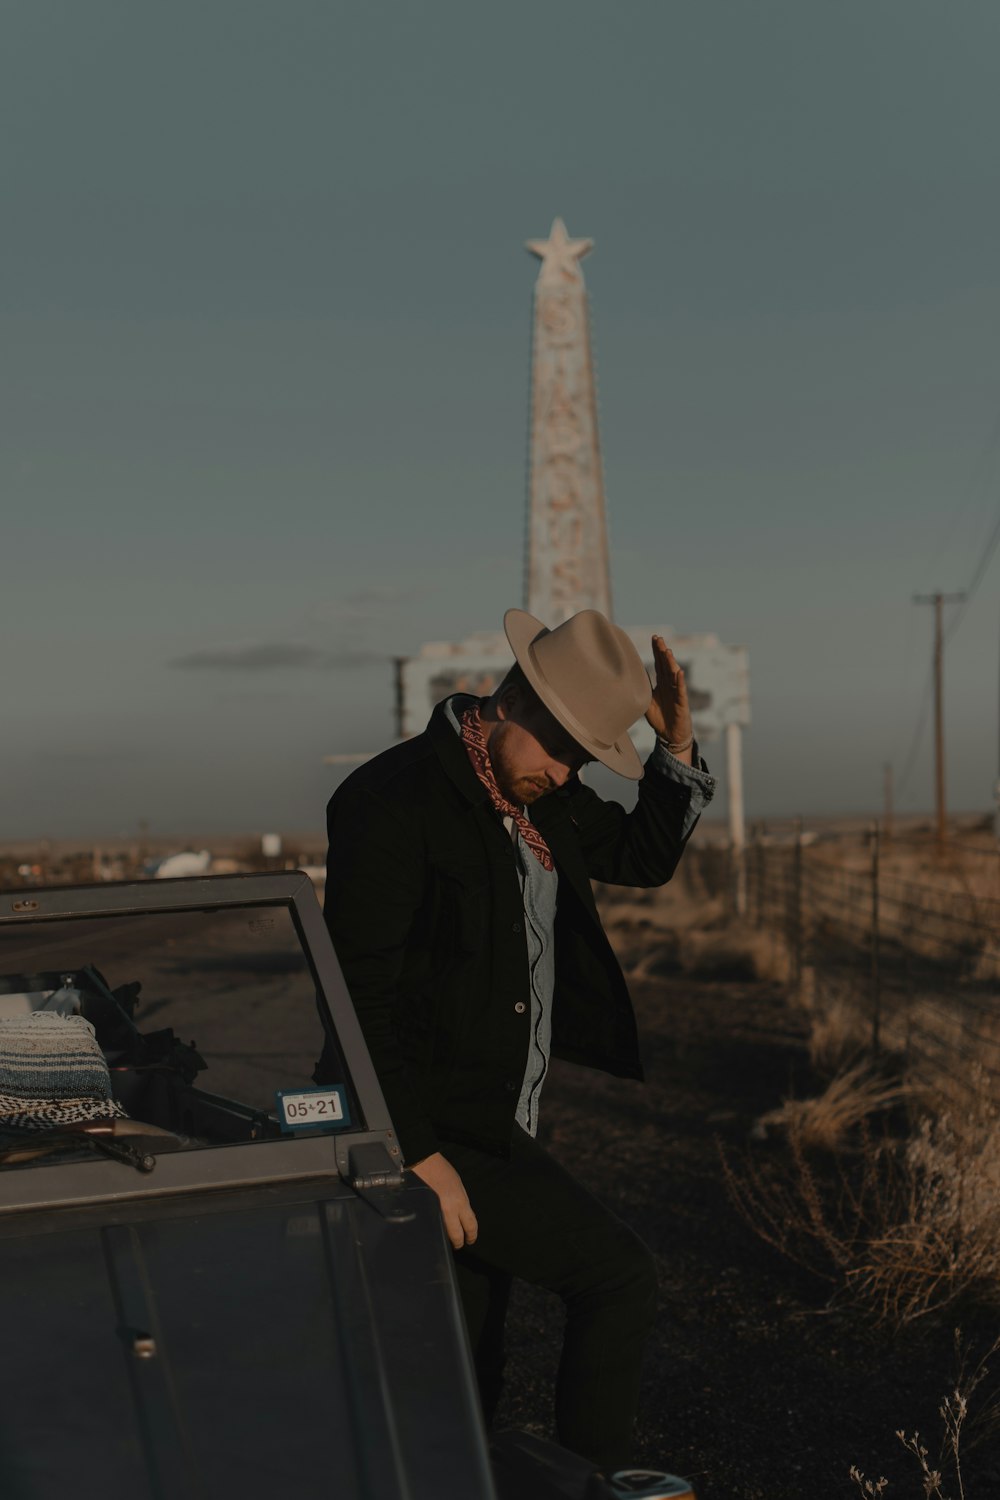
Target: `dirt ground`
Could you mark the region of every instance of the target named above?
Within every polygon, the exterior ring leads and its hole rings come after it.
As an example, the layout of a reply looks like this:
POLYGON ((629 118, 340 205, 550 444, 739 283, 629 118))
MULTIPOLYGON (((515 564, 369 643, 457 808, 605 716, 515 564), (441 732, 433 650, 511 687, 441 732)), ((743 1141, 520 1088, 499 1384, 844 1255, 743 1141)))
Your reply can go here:
MULTIPOLYGON (((895 1432, 918 1430, 933 1459, 943 1436, 938 1407, 956 1379, 952 1326, 921 1324, 895 1338, 865 1326, 854 1311, 827 1308, 829 1290, 756 1239, 726 1197, 718 1145, 737 1155, 748 1148, 753 1120, 792 1093, 803 1098, 816 1090, 806 1051, 807 1021, 775 981, 666 972, 632 982, 648 1078, 644 1086, 556 1063, 547 1082, 540 1138, 560 1160, 635 1228, 657 1254, 661 1283, 660 1309, 647 1360, 634 1459, 689 1477, 701 1500, 845 1500, 859 1493, 848 1472, 853 1463, 871 1478, 889 1477, 886 1500, 921 1500, 925 1493, 915 1460, 902 1449, 895 1432)), ((560 1342, 561 1311, 555 1298, 519 1285, 510 1308, 508 1380, 498 1422, 552 1435, 552 1389, 560 1342)), ((965 1500, 1000 1500, 1000 1443, 995 1432, 965 1455, 965 1500)), ((627 914, 608 928, 628 969, 657 935, 631 924, 627 914)), ((982 1350, 997 1334, 999 1320, 968 1309, 960 1314, 964 1333, 982 1350)), ((959 1500, 958 1485, 945 1482, 943 1495, 959 1500)), ((1000 1385, 1000 1359, 988 1384, 1000 1385)))

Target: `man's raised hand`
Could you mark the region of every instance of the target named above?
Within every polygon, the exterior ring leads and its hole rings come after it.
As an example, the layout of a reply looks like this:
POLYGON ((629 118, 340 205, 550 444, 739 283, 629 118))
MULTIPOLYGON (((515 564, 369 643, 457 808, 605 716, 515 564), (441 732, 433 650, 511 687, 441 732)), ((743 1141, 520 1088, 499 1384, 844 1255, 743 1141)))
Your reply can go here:
POLYGON ((677 758, 687 764, 692 764, 693 731, 684 673, 661 636, 655 635, 651 638, 656 679, 651 703, 645 717, 655 732, 671 746, 683 747, 673 751, 677 758))

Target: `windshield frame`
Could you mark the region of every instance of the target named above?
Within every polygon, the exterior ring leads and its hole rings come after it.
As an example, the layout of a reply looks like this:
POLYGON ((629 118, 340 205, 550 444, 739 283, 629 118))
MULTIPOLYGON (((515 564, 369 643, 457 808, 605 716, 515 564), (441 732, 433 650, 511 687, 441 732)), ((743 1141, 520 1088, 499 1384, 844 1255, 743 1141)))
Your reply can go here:
POLYGON ((217 1191, 299 1178, 338 1175, 349 1181, 349 1149, 373 1140, 384 1144, 394 1162, 402 1163, 385 1102, 310 877, 300 870, 96 884, 76 887, 38 887, 0 893, 0 929, 103 916, 278 906, 288 909, 326 1014, 322 1018, 335 1037, 365 1122, 334 1134, 230 1143, 158 1156, 155 1169, 147 1175, 124 1163, 98 1157, 61 1161, 57 1158, 0 1173, 0 1214, 126 1198, 145 1198, 204 1190, 217 1191))

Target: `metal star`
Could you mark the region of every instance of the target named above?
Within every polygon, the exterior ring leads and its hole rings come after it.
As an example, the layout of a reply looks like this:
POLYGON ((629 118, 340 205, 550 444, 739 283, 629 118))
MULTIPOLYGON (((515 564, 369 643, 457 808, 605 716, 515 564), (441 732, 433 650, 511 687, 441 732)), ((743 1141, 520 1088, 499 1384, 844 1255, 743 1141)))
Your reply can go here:
POLYGON ((578 263, 593 247, 593 241, 589 239, 570 240, 562 219, 557 217, 553 222, 549 238, 545 240, 533 240, 525 242, 525 249, 541 259, 540 278, 577 280, 582 279, 578 263))

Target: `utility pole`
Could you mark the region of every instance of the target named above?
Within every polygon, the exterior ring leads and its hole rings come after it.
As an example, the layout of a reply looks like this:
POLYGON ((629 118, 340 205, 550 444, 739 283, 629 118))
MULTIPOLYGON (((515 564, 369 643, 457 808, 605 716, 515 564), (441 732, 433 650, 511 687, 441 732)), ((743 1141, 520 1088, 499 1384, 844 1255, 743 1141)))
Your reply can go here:
POLYGON ((945 594, 937 592, 932 595, 914 595, 914 602, 920 604, 933 604, 935 609, 934 662, 935 732, 935 781, 936 835, 939 852, 943 852, 947 841, 945 793, 943 698, 943 603, 961 602, 966 598, 964 593, 945 594))
POLYGON ((883 812, 882 831, 883 841, 886 845, 891 841, 893 830, 893 765, 889 762, 885 762, 883 768, 883 812))
POLYGON ((998 680, 998 776, 994 791, 995 807, 994 830, 998 845, 1000 845, 1000 680, 998 680))

